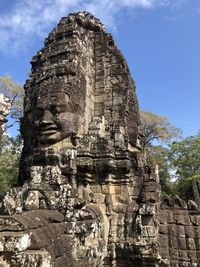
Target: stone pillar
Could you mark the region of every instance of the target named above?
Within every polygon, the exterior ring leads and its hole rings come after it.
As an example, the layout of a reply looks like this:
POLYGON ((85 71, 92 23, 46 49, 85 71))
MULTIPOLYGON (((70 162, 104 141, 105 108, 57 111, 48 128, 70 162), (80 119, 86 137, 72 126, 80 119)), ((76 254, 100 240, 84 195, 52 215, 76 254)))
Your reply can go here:
POLYGON ((1 145, 1 141, 3 132, 3 126, 7 121, 6 115, 7 116, 9 114, 11 105, 10 99, 4 95, 0 93, 0 143, 1 145))

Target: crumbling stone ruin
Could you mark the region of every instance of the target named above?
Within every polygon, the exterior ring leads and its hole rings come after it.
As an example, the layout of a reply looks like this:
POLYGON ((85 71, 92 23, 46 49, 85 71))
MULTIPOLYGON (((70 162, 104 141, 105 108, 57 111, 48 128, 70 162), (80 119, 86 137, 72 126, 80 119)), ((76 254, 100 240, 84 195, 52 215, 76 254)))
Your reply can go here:
POLYGON ((146 166, 142 145, 142 134, 140 130, 140 120, 134 82, 131 77, 126 61, 116 46, 111 35, 106 32, 100 21, 87 12, 71 14, 61 20, 45 41, 45 45, 31 61, 32 69, 30 76, 25 85, 24 117, 21 123, 21 130, 24 140, 24 146, 20 166, 19 187, 12 188, 4 197, 1 210, 0 223, 0 259, 2 266, 57 267, 75 266, 100 267, 177 266, 199 266, 200 252, 200 217, 199 208, 195 202, 191 200, 187 203, 178 197, 161 197, 157 166, 151 167, 146 166))
POLYGON ((1 145, 1 140, 3 132, 3 125, 7 122, 7 118, 6 117, 9 113, 10 111, 11 103, 9 99, 10 98, 8 98, 4 95, 0 93, 0 143, 1 145))

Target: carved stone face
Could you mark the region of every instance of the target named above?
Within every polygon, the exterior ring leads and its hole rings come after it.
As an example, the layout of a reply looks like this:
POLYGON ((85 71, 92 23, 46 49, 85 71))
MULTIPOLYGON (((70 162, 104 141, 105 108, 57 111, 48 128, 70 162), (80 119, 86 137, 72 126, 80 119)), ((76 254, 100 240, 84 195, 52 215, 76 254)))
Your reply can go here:
POLYGON ((4 95, 0 93, 0 123, 2 124, 7 122, 6 116, 8 115, 10 111, 11 103, 10 99, 5 96, 4 95))
POLYGON ((66 93, 62 92, 52 92, 46 97, 38 97, 35 110, 34 117, 34 122, 36 130, 37 138, 39 144, 53 144, 69 136, 73 133, 77 133, 78 123, 78 115, 72 112, 72 105, 70 104, 69 97, 66 93))

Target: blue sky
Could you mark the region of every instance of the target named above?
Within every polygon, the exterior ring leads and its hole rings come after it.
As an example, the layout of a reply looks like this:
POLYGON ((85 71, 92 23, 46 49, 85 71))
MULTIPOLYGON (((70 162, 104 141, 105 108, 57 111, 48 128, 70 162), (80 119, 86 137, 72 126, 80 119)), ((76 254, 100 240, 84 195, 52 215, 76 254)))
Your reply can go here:
POLYGON ((200 0, 72 0, 0 0, 0 75, 11 74, 15 80, 24 83, 30 71, 30 59, 43 45, 43 40, 51 29, 55 27, 61 17, 66 15, 70 12, 87 10, 91 12, 105 24, 107 31, 112 33, 118 47, 122 52, 128 62, 133 78, 136 82, 140 108, 158 114, 167 116, 172 123, 183 130, 185 136, 196 134, 200 127, 199 123, 200 111, 200 27, 200 0))

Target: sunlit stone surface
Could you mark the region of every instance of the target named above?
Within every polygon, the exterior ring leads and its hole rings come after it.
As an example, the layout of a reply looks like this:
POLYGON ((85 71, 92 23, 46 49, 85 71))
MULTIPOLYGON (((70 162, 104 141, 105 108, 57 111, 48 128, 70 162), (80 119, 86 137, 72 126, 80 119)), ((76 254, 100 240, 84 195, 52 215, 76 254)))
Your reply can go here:
POLYGON ((144 155, 141 150, 142 134, 140 130, 140 120, 134 82, 131 77, 127 64, 114 42, 111 35, 106 32, 101 22, 88 13, 84 12, 71 14, 61 19, 58 25, 48 36, 43 47, 31 61, 32 69, 30 76, 25 85, 24 117, 21 123, 21 130, 24 140, 24 146, 20 166, 19 187, 11 189, 3 199, 0 221, 0 255, 3 266, 32 266, 43 267, 88 266, 120 267, 157 266, 198 266, 200 245, 200 216, 197 204, 193 201, 185 202, 177 196, 161 198, 158 171, 156 166, 151 168, 146 165, 144 155))

